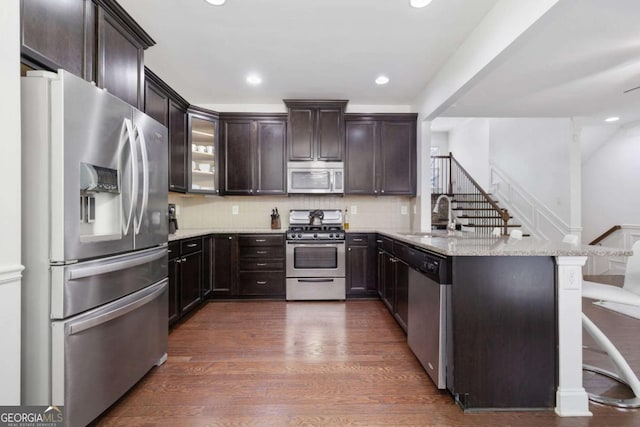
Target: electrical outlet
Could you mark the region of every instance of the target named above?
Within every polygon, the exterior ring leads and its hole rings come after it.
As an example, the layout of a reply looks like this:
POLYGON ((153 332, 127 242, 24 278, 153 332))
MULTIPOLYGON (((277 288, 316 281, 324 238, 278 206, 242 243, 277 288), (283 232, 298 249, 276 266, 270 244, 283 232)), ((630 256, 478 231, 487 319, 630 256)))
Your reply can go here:
POLYGON ((350 210, 352 214, 357 214, 357 205, 351 205, 351 206, 350 210))
POLYGON ((401 215, 407 215, 408 213, 408 207, 405 205, 401 205, 401 215))
POLYGON ((232 215, 238 215, 239 213, 239 206, 237 205, 232 205, 232 215))

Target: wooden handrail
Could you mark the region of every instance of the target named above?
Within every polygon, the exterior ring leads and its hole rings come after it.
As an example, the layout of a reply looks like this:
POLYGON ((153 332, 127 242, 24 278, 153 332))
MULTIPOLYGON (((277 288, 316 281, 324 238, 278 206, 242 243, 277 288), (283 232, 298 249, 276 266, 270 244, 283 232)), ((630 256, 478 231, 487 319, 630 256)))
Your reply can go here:
POLYGON ((622 229, 622 225, 614 225, 591 242, 590 241, 589 245, 596 245, 616 231, 622 229))
POLYGON ((449 156, 452 162, 454 162, 463 174, 480 193, 484 198, 491 206, 500 216, 503 222, 503 234, 508 234, 508 229, 507 224, 509 220, 509 215, 508 210, 500 207, 494 201, 471 176, 458 162, 454 157, 452 153, 450 153, 449 156))

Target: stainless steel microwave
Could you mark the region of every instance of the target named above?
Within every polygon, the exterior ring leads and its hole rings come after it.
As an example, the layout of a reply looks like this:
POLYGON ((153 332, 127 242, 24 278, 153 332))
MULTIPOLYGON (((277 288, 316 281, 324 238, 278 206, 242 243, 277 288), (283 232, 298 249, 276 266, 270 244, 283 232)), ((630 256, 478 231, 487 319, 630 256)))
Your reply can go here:
POLYGON ((287 166, 288 174, 288 193, 294 194, 298 193, 303 194, 344 194, 344 164, 341 162, 289 162, 287 166))

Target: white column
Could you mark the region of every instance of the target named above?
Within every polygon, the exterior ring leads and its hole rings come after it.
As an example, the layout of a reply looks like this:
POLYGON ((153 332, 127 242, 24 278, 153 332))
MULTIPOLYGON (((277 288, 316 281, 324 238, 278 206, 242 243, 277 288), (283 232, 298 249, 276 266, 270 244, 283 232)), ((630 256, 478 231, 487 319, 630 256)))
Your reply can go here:
POLYGON ((416 214, 414 218, 413 231, 427 232, 431 230, 431 188, 430 184, 431 180, 430 155, 431 141, 431 122, 422 120, 424 119, 419 115, 417 125, 417 194, 415 203, 416 209, 416 214))
POLYGON ((582 267, 588 258, 584 256, 560 256, 556 258, 558 319, 558 347, 559 381, 556 396, 556 405, 555 412, 561 416, 591 416, 588 403, 588 396, 583 386, 582 354, 582 267))
POLYGON ((12 406, 20 404, 20 375, 21 371, 20 354, 21 312, 21 273, 24 267, 20 265, 21 257, 21 189, 20 185, 21 167, 20 90, 20 43, 19 32, 20 0, 5 0, 0 3, 0 74, 0 127, 2 131, 2 154, 0 158, 0 176, 5 184, 0 195, 3 229, 0 245, 0 341, 3 350, 0 359, 0 405, 12 406))

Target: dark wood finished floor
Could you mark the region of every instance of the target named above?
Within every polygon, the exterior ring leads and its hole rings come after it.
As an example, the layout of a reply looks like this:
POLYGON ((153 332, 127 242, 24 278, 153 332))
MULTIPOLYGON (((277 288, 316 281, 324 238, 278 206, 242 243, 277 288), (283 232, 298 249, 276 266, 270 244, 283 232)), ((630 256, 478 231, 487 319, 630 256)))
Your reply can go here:
MULTIPOLYGON (((382 303, 377 301, 320 302, 217 302, 208 304, 172 331, 169 338, 169 359, 163 366, 154 369, 95 423, 100 426, 403 426, 556 426, 567 427, 590 426, 640 426, 640 410, 622 411, 595 404, 590 405, 594 416, 589 418, 560 418, 552 412, 499 412, 465 413, 455 405, 447 392, 437 390, 407 346, 406 337, 382 303)), ((585 304, 594 321, 606 323, 617 341, 626 342, 620 349, 633 355, 629 360, 633 368, 640 372, 640 346, 635 338, 639 320, 628 318, 585 304)))

